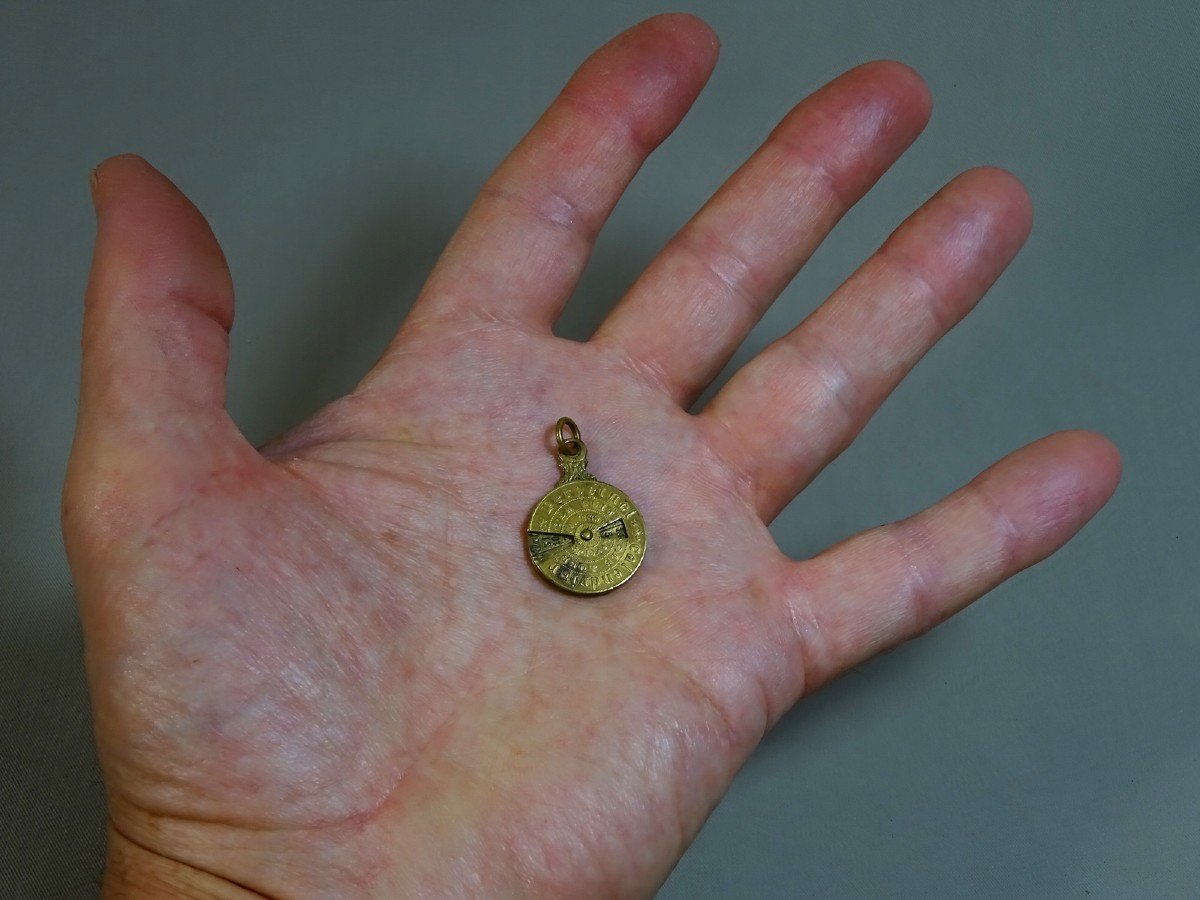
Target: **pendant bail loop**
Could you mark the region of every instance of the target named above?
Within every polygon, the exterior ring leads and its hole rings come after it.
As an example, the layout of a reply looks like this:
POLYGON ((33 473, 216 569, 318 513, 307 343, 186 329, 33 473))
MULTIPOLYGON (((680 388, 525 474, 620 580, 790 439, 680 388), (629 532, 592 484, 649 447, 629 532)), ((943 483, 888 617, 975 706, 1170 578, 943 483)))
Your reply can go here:
POLYGON ((555 435, 558 451, 561 455, 571 457, 575 456, 585 449, 578 426, 571 418, 563 416, 556 422, 555 435))
POLYGON ((562 473, 559 484, 577 480, 591 480, 595 477, 587 471, 588 459, 587 449, 582 439, 577 425, 568 417, 561 417, 556 424, 555 435, 558 452, 558 462, 562 473))

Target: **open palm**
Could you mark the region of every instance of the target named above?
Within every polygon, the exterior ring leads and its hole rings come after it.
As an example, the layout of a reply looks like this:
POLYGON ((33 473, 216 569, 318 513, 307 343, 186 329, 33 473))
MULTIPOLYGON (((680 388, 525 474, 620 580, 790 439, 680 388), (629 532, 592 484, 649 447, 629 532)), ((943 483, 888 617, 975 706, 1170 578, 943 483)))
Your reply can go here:
POLYGON ((1108 498, 1119 474, 1115 451, 1094 434, 1059 434, 1015 453, 927 512, 857 536, 804 563, 782 556, 765 525, 850 440, 909 367, 975 303, 1029 231, 1029 202, 1013 177, 994 169, 960 175, 909 219, 814 315, 751 362, 697 415, 686 411, 823 236, 916 136, 929 114, 928 92, 912 71, 891 62, 857 67, 804 101, 654 261, 588 343, 565 341, 550 333, 603 221, 638 166, 684 114, 716 61, 713 34, 691 16, 661 16, 633 28, 593 55, 485 187, 386 354, 353 392, 264 448, 251 448, 223 410, 232 291, 222 256, 202 218, 172 184, 135 156, 106 161, 93 180, 100 228, 85 317, 83 393, 62 515, 84 621, 97 736, 111 804, 110 888, 204 896, 641 895, 659 885, 766 729, 801 696, 848 666, 926 629, 1061 544, 1108 498), (532 505, 557 479, 550 429, 561 414, 580 423, 596 475, 628 492, 644 513, 650 547, 641 570, 623 588, 595 600, 570 597, 544 582, 528 563, 523 534, 532 505))

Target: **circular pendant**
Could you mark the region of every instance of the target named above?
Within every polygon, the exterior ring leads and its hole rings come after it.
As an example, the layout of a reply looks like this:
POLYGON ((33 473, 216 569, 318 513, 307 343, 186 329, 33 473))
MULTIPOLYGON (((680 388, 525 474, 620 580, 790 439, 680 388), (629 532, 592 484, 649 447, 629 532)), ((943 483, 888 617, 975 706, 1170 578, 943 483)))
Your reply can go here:
POLYGON ((558 425, 559 458, 564 474, 559 483, 535 505, 528 527, 528 551, 535 566, 542 575, 559 587, 577 594, 600 594, 618 587, 636 572, 645 554, 647 544, 645 526, 640 512, 628 496, 614 486, 597 480, 586 471, 586 449, 573 422, 563 418, 558 425), (564 429, 569 427, 573 436, 567 437, 564 429))

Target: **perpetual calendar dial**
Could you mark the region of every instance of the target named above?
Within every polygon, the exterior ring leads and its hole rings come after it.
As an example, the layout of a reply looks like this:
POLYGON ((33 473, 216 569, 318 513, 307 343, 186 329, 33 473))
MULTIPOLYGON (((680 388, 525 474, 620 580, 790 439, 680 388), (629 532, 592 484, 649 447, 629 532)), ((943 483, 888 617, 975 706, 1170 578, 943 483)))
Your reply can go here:
POLYGON ((641 513, 627 495, 611 485, 597 480, 587 470, 587 453, 576 427, 570 419, 560 419, 556 432, 563 475, 558 484, 535 505, 527 530, 527 548, 533 564, 544 577, 563 589, 580 594, 598 594, 614 589, 626 581, 638 570, 646 551, 646 532, 641 513))

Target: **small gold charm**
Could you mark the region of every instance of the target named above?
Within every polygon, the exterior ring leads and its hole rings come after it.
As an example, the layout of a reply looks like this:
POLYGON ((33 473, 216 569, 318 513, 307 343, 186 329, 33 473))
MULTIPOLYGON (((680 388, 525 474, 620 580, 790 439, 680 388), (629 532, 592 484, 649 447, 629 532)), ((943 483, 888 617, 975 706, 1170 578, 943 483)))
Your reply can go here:
POLYGON ((528 548, 532 561, 542 575, 559 587, 577 594, 600 594, 618 587, 630 578, 642 562, 647 544, 644 523, 640 511, 622 491, 597 479, 587 471, 587 451, 578 428, 570 418, 563 417, 555 424, 558 461, 563 473, 557 484, 535 505, 528 528, 528 548))

